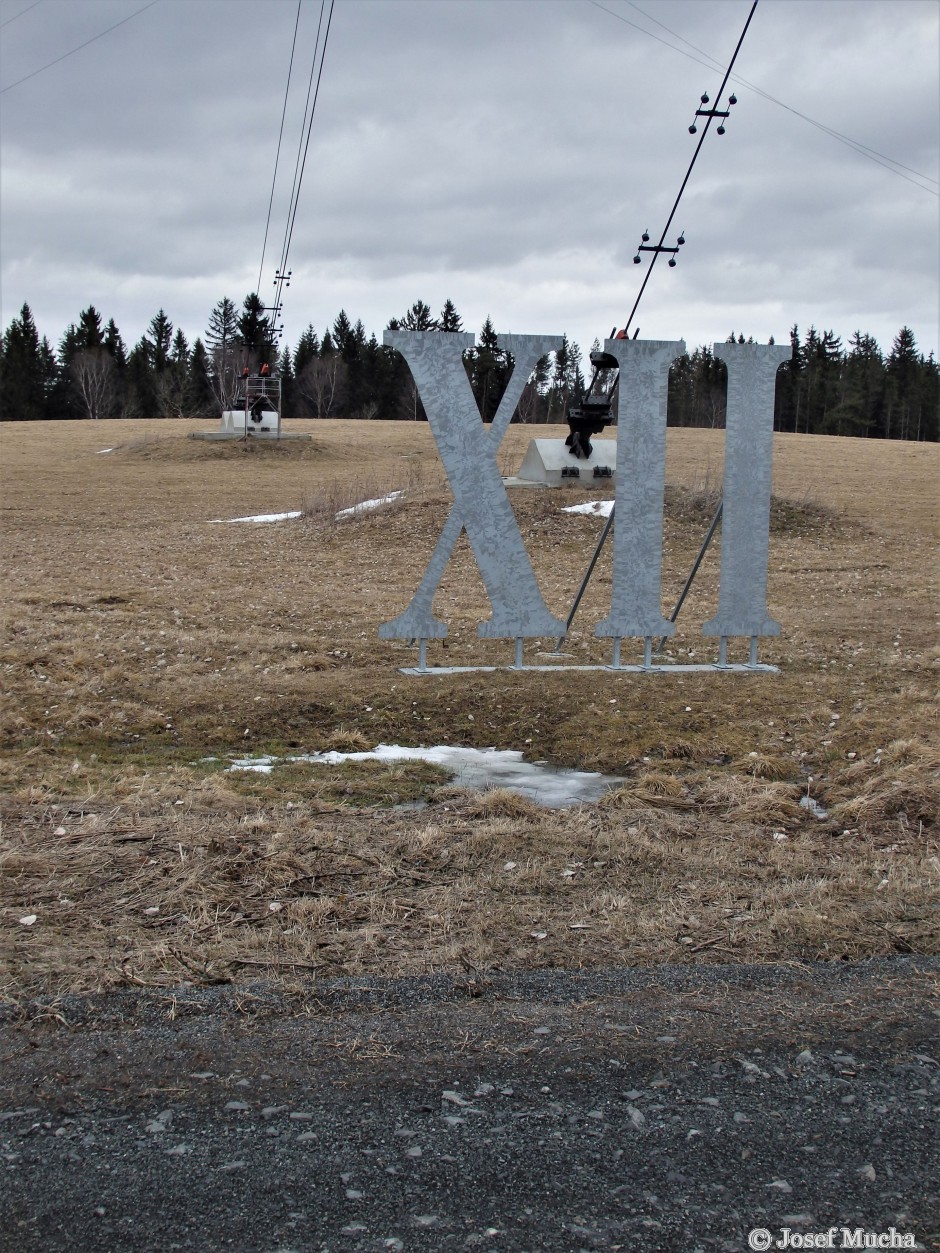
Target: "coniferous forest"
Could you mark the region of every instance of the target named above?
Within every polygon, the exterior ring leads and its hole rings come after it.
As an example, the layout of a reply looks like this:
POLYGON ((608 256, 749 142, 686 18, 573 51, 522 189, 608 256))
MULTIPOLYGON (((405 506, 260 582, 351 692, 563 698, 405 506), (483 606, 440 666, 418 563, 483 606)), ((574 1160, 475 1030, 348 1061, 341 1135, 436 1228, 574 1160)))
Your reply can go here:
MULTIPOLYGON (((0 339, 0 420, 216 417, 231 404, 241 372, 265 362, 281 376, 283 417, 424 420, 425 414, 404 359, 341 309, 330 326, 308 326, 293 348, 280 343, 257 294, 249 294, 240 307, 225 297, 210 311, 204 333, 191 342, 160 308, 137 343, 128 348, 116 324, 90 305, 53 345, 38 329, 27 304, 8 326, 0 339)), ((909 327, 902 327, 887 352, 869 335, 856 330, 846 346, 835 332, 791 327, 791 357, 777 374, 775 425, 777 431, 933 441, 940 436, 940 372, 932 354, 923 356, 909 327)), ((726 370, 707 347, 701 347, 672 364, 668 414, 669 425, 722 427, 725 415, 726 370)), ((567 403, 585 384, 579 345, 564 339, 561 349, 541 361, 524 392, 513 421, 536 423, 564 422, 567 403)), ((496 329, 488 317, 472 350, 465 354, 465 367, 484 420, 493 418, 512 368, 512 358, 498 348, 496 329)), ((449 299, 437 317, 422 300, 389 323, 389 329, 456 331, 466 329, 449 299)), ((728 340, 753 342, 733 331, 728 340)))

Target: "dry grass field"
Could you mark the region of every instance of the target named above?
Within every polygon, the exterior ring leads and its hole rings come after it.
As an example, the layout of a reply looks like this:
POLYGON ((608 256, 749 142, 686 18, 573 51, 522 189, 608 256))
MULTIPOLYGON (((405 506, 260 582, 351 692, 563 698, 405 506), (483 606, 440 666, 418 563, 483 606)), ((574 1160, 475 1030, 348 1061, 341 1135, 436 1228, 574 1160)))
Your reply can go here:
MULTIPOLYGON (((784 632, 760 647, 779 675, 488 672, 467 677, 401 675, 416 650, 377 639, 377 624, 403 610, 418 584, 450 499, 426 425, 328 422, 286 424, 314 439, 275 446, 200 443, 186 437, 211 423, 124 421, 0 425, 4 565, 3 684, 3 833, 0 848, 0 994, 12 998, 82 989, 372 973, 451 972, 471 987, 491 969, 723 961, 792 961, 940 951, 936 621, 940 454, 936 446, 791 436, 776 438, 769 603, 784 632), (270 775, 224 772, 226 755, 374 746, 381 742, 512 747, 556 765, 610 771, 625 780, 598 805, 550 812, 507 792, 467 793, 426 765, 278 765, 270 775), (386 508, 336 522, 338 508, 403 487, 406 494, 386 508), (216 520, 301 509, 300 519, 263 525, 216 520), (822 819, 798 803, 808 795, 826 810, 822 819)), ((671 608, 713 510, 721 478, 722 432, 670 431, 664 601, 671 608)), ((559 511, 583 492, 511 489, 520 526, 550 608, 564 618, 602 523, 559 511)), ((488 614, 480 580, 464 538, 434 604, 452 635, 429 646, 429 664, 509 663, 512 642, 479 642, 475 624, 488 614)), ((717 602, 717 550, 709 555, 669 651, 675 661, 716 655, 698 630, 717 602)), ((592 637, 610 594, 609 554, 604 555, 565 650, 572 663, 609 660, 609 645, 592 637)), ((500 457, 507 474, 518 466, 534 428, 511 428, 500 457)), ((554 643, 527 644, 527 662, 554 643)))

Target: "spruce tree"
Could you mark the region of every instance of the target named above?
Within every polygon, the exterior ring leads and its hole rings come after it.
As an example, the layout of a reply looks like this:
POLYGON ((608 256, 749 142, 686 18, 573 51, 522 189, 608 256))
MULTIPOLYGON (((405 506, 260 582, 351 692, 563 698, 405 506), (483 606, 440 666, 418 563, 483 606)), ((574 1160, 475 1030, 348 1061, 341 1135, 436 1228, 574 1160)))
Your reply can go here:
POLYGON ((430 308, 425 302, 417 300, 398 322, 401 329, 413 331, 432 331, 437 330, 438 326, 431 313, 430 308))
POLYGON ((159 416, 159 406, 156 385, 156 376, 153 366, 153 343, 144 335, 134 346, 129 354, 126 379, 125 411, 127 416, 153 418, 159 416))
POLYGON ((701 427, 724 428, 726 418, 727 370, 725 363, 718 358, 705 346, 693 353, 693 424, 701 427))
POLYGON ((189 361, 189 347, 187 339, 181 328, 178 328, 173 339, 169 356, 169 360, 174 364, 186 366, 189 361))
POLYGON ((149 336, 145 334, 144 339, 149 344, 151 368, 158 374, 164 369, 169 359, 173 337, 173 325, 162 308, 151 320, 148 326, 149 336))
POLYGON ((318 337, 312 324, 308 324, 298 341, 293 356, 293 370, 295 375, 300 373, 309 361, 319 353, 320 347, 318 337))
POLYGON ((395 350, 376 342, 376 347, 373 377, 374 394, 378 405, 377 417, 389 420, 412 416, 408 411, 407 399, 412 381, 409 369, 402 355, 395 350))
POLYGON ((242 370, 238 360, 240 345, 238 333, 238 316, 234 301, 224 296, 211 311, 205 337, 205 344, 209 362, 209 376, 216 400, 223 411, 231 410, 242 370))
POLYGON ((292 413, 295 400, 294 375, 291 354, 289 349, 286 345, 282 351, 276 367, 280 382, 281 416, 292 413))
POLYGON ((884 390, 884 362, 875 338, 856 331, 850 339, 850 351, 843 361, 839 403, 827 416, 827 433, 854 436, 867 436, 878 423, 884 390))
POLYGON ((911 329, 904 325, 895 338, 886 364, 888 391, 885 436, 903 439, 911 438, 911 431, 917 429, 920 375, 916 341, 911 329))
POLYGON ((831 329, 823 333, 820 349, 823 364, 821 414, 815 430, 820 433, 829 433, 833 428, 832 414, 839 409, 842 399, 843 354, 841 340, 831 329))
POLYGON ((512 371, 513 361, 512 356, 499 348, 498 336, 488 315, 480 332, 478 344, 465 355, 465 364, 483 421, 490 422, 495 415, 512 371))
POLYGON ((73 385, 73 363, 84 347, 82 334, 74 323, 70 323, 60 340, 57 351, 57 376, 52 399, 55 416, 61 419, 76 419, 87 415, 80 398, 73 385))
POLYGON ((798 326, 794 324, 790 330, 791 358, 782 365, 777 374, 775 396, 774 431, 789 432, 796 431, 799 413, 800 378, 802 371, 802 357, 798 326))
POLYGON ((932 352, 925 358, 920 356, 920 389, 921 395, 920 416, 913 438, 937 442, 940 437, 940 370, 932 352))
POLYGON ((238 316, 234 301, 224 296, 211 311, 204 339, 206 350, 211 359, 216 352, 230 350, 238 332, 238 316))
POLYGON ((547 354, 538 360, 534 374, 534 383, 537 395, 537 403, 535 412, 534 421, 543 423, 549 421, 549 404, 551 381, 552 359, 551 354, 547 354))
POLYGON ((244 354, 246 364, 252 369, 264 363, 270 363, 276 360, 278 355, 277 336, 260 298, 256 293, 248 293, 243 303, 243 310, 238 319, 238 334, 244 354))
POLYGON ((552 353, 553 363, 548 399, 546 421, 553 422, 564 420, 569 397, 568 382, 571 366, 569 341, 563 333, 561 345, 552 353))
POLYGON ((48 361, 44 359, 38 333, 29 305, 24 303, 18 318, 13 319, 2 338, 2 366, 0 370, 0 419, 5 420, 39 420, 49 416, 46 406, 48 361))
POLYGON ((211 414, 216 407, 216 399, 210 373, 211 364, 208 352, 201 338, 196 337, 189 355, 187 387, 187 416, 206 416, 211 414))
POLYGON ((113 318, 108 323, 105 329, 104 340, 104 346, 114 360, 118 371, 125 369, 127 362, 127 351, 122 338, 113 318))
POLYGON ((190 383, 190 356, 188 342, 181 328, 178 328, 173 338, 164 369, 159 373, 157 381, 157 393, 161 416, 179 418, 189 416, 192 402, 190 383))
POLYGON ((457 311, 452 301, 448 298, 445 302, 437 323, 437 328, 442 332, 460 332, 463 328, 462 320, 457 311))
POLYGON ((577 395, 583 393, 585 382, 581 365, 581 351, 577 342, 572 341, 570 345, 570 356, 573 368, 572 370, 571 381, 572 392, 577 395))
POLYGON ((85 350, 98 350, 105 347, 105 338, 101 322, 101 314, 91 305, 81 313, 77 329, 80 347, 85 350))
POLYGON ((56 416, 53 408, 53 404, 58 378, 58 369, 55 354, 47 338, 43 336, 40 345, 40 373, 42 381, 43 405, 43 417, 52 418, 56 416))
POLYGON ((683 427, 692 425, 691 420, 694 385, 693 371, 690 356, 686 353, 675 359, 670 365, 668 375, 668 388, 667 421, 669 426, 683 427))
POLYGON ((360 415, 366 419, 375 419, 381 415, 382 405, 381 393, 383 380, 382 371, 382 351, 374 333, 363 343, 360 352, 361 385, 360 396, 360 415))
POLYGON ((334 321, 332 329, 332 341, 336 348, 347 362, 356 358, 358 354, 358 346, 352 325, 345 311, 341 309, 334 321))

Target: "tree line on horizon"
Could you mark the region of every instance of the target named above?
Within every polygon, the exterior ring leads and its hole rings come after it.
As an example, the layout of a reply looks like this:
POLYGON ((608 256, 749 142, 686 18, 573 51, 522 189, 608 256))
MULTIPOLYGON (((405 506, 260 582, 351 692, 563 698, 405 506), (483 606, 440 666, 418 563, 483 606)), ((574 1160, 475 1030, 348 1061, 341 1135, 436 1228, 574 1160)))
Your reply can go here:
MULTIPOLYGON (((293 348, 282 346, 258 295, 251 292, 239 308, 226 296, 212 308, 204 334, 191 342, 160 308, 137 343, 128 349, 116 325, 90 304, 66 330, 55 348, 39 332, 27 303, 0 337, 0 420, 216 417, 234 404, 241 373, 265 362, 281 377, 283 417, 424 420, 426 415, 404 358, 342 311, 320 334, 309 324, 293 348)), ((872 336, 855 331, 845 349, 836 333, 810 327, 802 338, 795 324, 790 330, 791 357, 777 373, 775 431, 936 441, 940 436, 940 372, 933 356, 920 354, 911 328, 902 327, 886 355, 872 336)), ((668 420, 672 426, 724 426, 727 368, 706 346, 675 360, 670 370, 668 420)), ((524 390, 513 421, 533 423, 564 422, 568 403, 585 385, 580 346, 564 337, 560 349, 541 360, 524 390)), ((488 316, 473 348, 464 354, 466 372, 484 420, 492 421, 514 364, 511 355, 501 350, 492 321, 488 316)), ((449 299, 437 317, 419 299, 387 329, 463 331, 462 319, 449 299)), ((732 331, 729 341, 754 342, 732 331)))

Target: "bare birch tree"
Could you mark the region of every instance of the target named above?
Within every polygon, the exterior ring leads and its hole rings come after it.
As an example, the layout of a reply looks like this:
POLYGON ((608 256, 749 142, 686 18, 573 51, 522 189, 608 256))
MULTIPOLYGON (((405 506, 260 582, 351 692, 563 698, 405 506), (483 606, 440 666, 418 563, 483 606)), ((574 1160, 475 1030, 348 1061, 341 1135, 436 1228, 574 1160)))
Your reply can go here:
POLYGON ((209 373, 209 378, 213 392, 223 412, 232 410, 237 396, 240 372, 238 368, 238 351, 233 347, 225 346, 213 349, 210 354, 211 367, 209 373))
POLYGON ((114 360, 105 349, 88 349, 79 352, 73 357, 70 368, 76 389, 89 418, 98 420, 103 413, 107 416, 115 396, 114 360))
POLYGON ((302 395, 312 403, 317 418, 325 418, 329 416, 341 396, 345 381, 346 366, 338 352, 330 352, 313 358, 306 364, 294 383, 302 395))

